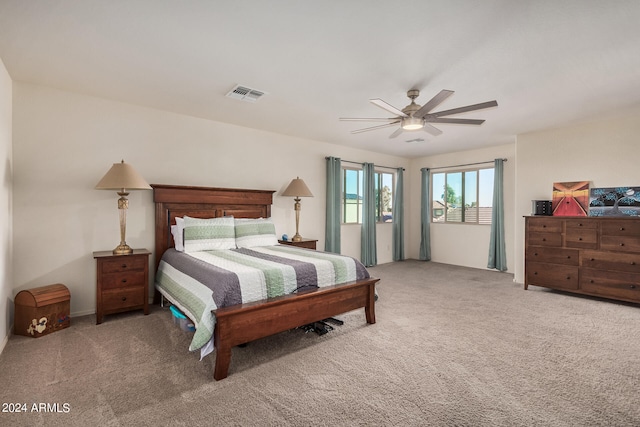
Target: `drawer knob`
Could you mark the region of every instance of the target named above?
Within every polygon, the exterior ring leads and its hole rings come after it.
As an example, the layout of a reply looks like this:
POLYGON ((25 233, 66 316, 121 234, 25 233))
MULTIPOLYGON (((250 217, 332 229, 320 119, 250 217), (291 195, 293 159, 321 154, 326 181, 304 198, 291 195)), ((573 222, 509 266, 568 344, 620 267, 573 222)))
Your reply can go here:
POLYGON ((623 245, 624 247, 624 243, 620 243, 621 248, 623 245))
POLYGON ((624 227, 620 227, 620 231, 624 231, 626 229, 624 227))
POLYGON ((538 256, 538 253, 536 252, 535 251, 534 256, 538 256))
POLYGON ((127 298, 126 297, 122 297, 122 300, 123 302, 126 301, 127 298))
POLYGON ((570 280, 571 278, 571 276, 567 276, 566 279, 566 280, 570 280))
POLYGON ((532 274, 536 275, 538 274, 538 273, 537 271, 532 274))
POLYGON ((578 226, 581 227, 584 225, 581 223, 579 223, 578 226))
POLYGON ((127 268, 127 264, 123 264, 122 263, 121 268, 125 269, 123 268, 127 268))
POLYGON ((636 265, 636 263, 637 262, 633 261, 632 260, 631 265, 636 265))
POLYGON ((583 240, 582 237, 578 237, 580 238, 577 240, 582 241, 583 240))
POLYGON ((546 241, 546 238, 543 238, 542 241, 546 241))
POLYGON ((546 228, 546 225, 543 225, 542 228, 546 228))
POLYGON ((122 283, 126 283, 128 281, 126 279, 122 279, 122 283))
POLYGON ((571 259, 571 256, 569 255, 568 254, 567 259, 571 259))
POLYGON ((590 262, 591 260, 592 262, 596 260, 594 258, 590 258, 590 262))
POLYGON ((636 289, 636 285, 630 285, 630 289, 636 289))

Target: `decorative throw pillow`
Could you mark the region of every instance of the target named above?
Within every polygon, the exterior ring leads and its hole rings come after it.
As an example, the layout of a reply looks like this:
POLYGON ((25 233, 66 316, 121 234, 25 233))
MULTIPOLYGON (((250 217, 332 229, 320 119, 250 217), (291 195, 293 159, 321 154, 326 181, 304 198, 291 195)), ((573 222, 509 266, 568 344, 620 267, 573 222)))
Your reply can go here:
POLYGON ((275 227, 271 219, 272 218, 261 218, 257 219, 235 219, 235 234, 236 244, 238 248, 247 248, 261 246, 268 246, 275 245, 278 243, 275 231, 275 227))
POLYGON ((188 253, 207 250, 228 249, 232 249, 236 247, 235 238, 234 221, 234 217, 225 217, 204 219, 192 218, 184 215, 184 251, 188 253))
POLYGON ((176 224, 171 226, 171 231, 174 241, 174 248, 179 251, 184 252, 184 219, 181 217, 175 217, 176 224))

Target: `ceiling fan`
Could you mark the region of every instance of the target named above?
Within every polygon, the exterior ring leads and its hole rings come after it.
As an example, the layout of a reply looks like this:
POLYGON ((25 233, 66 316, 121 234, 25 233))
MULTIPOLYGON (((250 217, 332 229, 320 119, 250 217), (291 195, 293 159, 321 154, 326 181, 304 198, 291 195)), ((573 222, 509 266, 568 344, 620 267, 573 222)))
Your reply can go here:
POLYGON ((407 96, 411 99, 411 103, 401 110, 380 99, 370 99, 370 102, 383 109, 396 115, 398 117, 386 118, 340 118, 341 121, 380 121, 389 123, 351 131, 352 134, 394 126, 400 123, 400 127, 389 136, 389 138, 394 138, 404 131, 420 130, 421 129, 435 136, 442 134, 441 130, 430 124, 433 123, 481 125, 485 120, 475 119, 447 118, 447 116, 498 106, 496 100, 438 112, 434 113, 430 113, 433 109, 454 93, 454 91, 446 90, 441 91, 425 104, 421 106, 414 101, 420 94, 419 90, 413 89, 407 92, 407 96))

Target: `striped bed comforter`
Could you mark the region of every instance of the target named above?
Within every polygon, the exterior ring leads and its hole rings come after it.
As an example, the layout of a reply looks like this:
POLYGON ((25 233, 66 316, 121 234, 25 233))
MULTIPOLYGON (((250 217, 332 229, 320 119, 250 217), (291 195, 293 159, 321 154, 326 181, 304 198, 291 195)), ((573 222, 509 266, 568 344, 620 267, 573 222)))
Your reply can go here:
MULTIPOLYGON (((269 246, 183 253, 172 248, 166 251, 161 260, 156 276, 156 288, 196 323, 196 331, 188 350, 195 351, 206 347, 211 349, 215 320, 212 310, 222 307, 251 302, 293 293, 300 289, 329 286, 369 278, 369 273, 360 262, 350 257, 324 252, 298 248, 286 245, 269 246)), ((202 357, 210 351, 201 351, 202 357)))

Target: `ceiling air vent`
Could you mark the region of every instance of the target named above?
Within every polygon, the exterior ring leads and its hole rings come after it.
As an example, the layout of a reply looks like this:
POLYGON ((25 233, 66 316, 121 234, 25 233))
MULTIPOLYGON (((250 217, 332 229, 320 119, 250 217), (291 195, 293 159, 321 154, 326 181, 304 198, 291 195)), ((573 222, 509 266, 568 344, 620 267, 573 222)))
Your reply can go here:
POLYGON ((255 102, 259 99, 266 94, 265 92, 239 85, 236 85, 226 96, 231 98, 248 102, 255 102))

